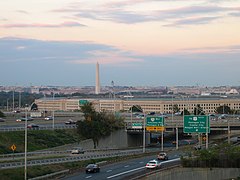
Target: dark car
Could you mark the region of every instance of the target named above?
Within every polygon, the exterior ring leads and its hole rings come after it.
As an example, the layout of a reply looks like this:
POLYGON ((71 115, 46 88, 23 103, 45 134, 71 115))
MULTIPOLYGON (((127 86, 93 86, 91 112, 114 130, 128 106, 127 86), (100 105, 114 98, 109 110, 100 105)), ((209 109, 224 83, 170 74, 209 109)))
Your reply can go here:
POLYGON ((168 156, 167 153, 163 152, 160 152, 157 157, 158 160, 168 160, 168 156))
POLYGON ((29 117, 28 118, 22 117, 22 118, 15 121, 25 121, 27 120, 28 121, 33 121, 33 118, 29 117))
POLYGON ((34 129, 38 129, 39 127, 39 125, 32 123, 30 124, 29 125, 28 123, 27 128, 34 129))
POLYGON ((5 122, 5 119, 1 118, 0 117, 0 122, 5 122))
POLYGON ((87 165, 86 169, 86 173, 91 173, 100 172, 100 168, 99 165, 95 164, 90 164, 88 165, 87 165))

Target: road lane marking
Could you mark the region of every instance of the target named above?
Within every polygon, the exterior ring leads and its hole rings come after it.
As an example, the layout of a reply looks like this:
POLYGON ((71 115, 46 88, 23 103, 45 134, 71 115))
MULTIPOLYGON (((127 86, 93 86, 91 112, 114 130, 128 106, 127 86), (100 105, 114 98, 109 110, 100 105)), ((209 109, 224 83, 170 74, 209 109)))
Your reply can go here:
POLYGON ((141 163, 139 164, 145 163, 143 161, 138 163, 141 163))
POLYGON ((107 179, 110 179, 115 177, 120 176, 124 174, 125 174, 135 171, 145 168, 145 166, 142 166, 144 167, 140 167, 135 169, 130 170, 117 174, 107 177, 107 179))
POLYGON ((84 177, 87 179, 93 177, 91 176, 86 176, 88 177, 84 177))
POLYGON ((130 166, 128 165, 127 165, 123 167, 125 167, 126 168, 130 166))
POLYGON ((113 170, 109 170, 105 172, 107 172, 107 173, 112 171, 113 170))

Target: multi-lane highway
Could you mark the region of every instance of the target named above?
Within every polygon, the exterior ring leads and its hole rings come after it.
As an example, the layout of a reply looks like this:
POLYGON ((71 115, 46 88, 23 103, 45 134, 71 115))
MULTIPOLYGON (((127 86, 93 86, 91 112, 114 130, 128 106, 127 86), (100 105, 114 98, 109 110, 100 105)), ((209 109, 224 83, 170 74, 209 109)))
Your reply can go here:
MULTIPOLYGON (((38 125, 40 127, 35 129, 43 130, 44 129, 52 129, 54 124, 54 128, 56 129, 75 128, 76 128, 76 125, 72 124, 65 124, 65 121, 69 121, 67 120, 71 119, 75 121, 83 119, 82 118, 82 113, 78 112, 79 113, 72 113, 74 112, 64 114, 60 112, 57 112, 53 123, 53 120, 45 120, 44 117, 32 118, 32 121, 29 121, 28 124, 33 123, 38 125)), ((22 119, 20 118, 25 117, 25 114, 23 113, 6 113, 7 116, 5 122, 0 122, 0 131, 15 131, 24 130, 25 125, 25 121, 15 121, 18 119, 22 119)), ((28 118, 30 115, 31 114, 28 114, 28 118)))
MULTIPOLYGON (((62 178, 65 180, 76 180, 83 179, 81 180, 88 179, 92 180, 109 179, 117 180, 122 179, 129 179, 130 176, 133 176, 142 175, 155 170, 150 170, 145 168, 146 163, 150 160, 154 159, 157 160, 156 158, 157 156, 157 152, 156 155, 153 155, 139 158, 135 159, 131 159, 126 161, 114 163, 112 164, 105 163, 102 166, 100 162, 100 172, 98 173, 85 173, 85 169, 84 169, 80 172, 72 175, 68 177, 62 178)), ((166 167, 171 164, 170 163, 171 160, 176 159, 178 160, 178 163, 180 163, 179 159, 180 155, 180 152, 172 152, 169 156, 169 164, 168 161, 164 162, 164 167, 166 167)), ((158 162, 162 162, 164 161, 160 161, 158 162)))

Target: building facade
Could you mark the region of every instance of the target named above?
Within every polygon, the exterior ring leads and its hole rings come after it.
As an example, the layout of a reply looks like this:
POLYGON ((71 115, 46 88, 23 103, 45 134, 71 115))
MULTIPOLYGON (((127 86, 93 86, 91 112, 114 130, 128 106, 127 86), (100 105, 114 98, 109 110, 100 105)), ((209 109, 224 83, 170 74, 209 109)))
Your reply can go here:
POLYGON ((240 110, 240 99, 197 99, 175 100, 171 100, 145 99, 137 100, 104 99, 66 99, 68 98, 54 99, 43 98, 41 99, 36 99, 35 102, 38 106, 38 109, 41 111, 45 110, 50 111, 71 111, 80 110, 81 105, 88 101, 92 103, 97 111, 105 111, 114 112, 125 111, 129 111, 133 105, 138 105, 142 108, 145 113, 153 112, 160 113, 172 113, 172 107, 176 104, 181 112, 185 108, 191 113, 193 113, 195 107, 199 104, 200 106, 206 114, 210 114, 215 113, 215 109, 220 106, 224 105, 229 107, 234 110, 240 110))

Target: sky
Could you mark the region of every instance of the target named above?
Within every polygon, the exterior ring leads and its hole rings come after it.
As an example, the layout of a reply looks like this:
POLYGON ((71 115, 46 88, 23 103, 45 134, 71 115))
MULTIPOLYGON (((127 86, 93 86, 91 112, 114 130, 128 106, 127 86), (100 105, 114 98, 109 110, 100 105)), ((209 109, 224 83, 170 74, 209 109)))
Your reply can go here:
POLYGON ((112 80, 116 86, 177 86, 181 85, 218 86, 227 85, 231 86, 240 85, 240 0, 115 0, 40 0, 36 1, 30 0, 9 0, 0 2, 0 86, 43 86, 47 85, 60 86, 95 86, 96 63, 99 62, 100 72, 100 85, 105 86, 111 86, 112 80))

